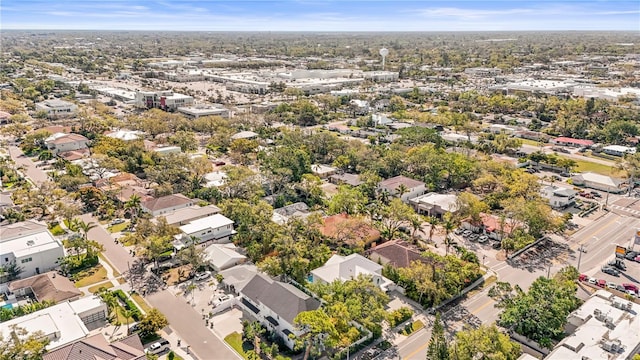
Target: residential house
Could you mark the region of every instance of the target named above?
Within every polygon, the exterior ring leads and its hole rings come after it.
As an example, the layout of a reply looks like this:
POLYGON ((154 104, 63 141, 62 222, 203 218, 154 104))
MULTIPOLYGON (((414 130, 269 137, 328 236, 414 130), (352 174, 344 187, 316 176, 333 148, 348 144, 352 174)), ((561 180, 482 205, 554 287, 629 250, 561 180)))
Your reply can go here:
POLYGON ((138 360, 142 360, 146 359, 144 348, 138 334, 134 334, 111 343, 106 340, 105 335, 98 333, 79 340, 46 353, 42 356, 42 360, 138 360))
POLYGON ((607 176, 590 172, 586 172, 584 173, 576 174, 571 177, 572 184, 578 186, 582 186, 611 193, 622 193, 628 190, 628 181, 607 176))
POLYGON ((341 185, 345 184, 354 187, 356 187, 364 183, 360 178, 360 176, 356 174, 343 173, 333 174, 333 175, 329 176, 329 182, 337 185, 341 185))
POLYGON ((238 296, 240 292, 249 281, 259 272, 256 266, 252 264, 246 264, 237 265, 221 271, 219 273, 222 277, 221 285, 226 289, 231 292, 235 295, 238 296))
POLYGON ((159 145, 154 148, 153 149, 154 152, 160 155, 174 154, 178 154, 182 152, 180 147, 178 146, 171 146, 159 145))
POLYGON ((627 154, 635 154, 637 150, 635 147, 631 147, 618 145, 610 145, 602 148, 602 152, 609 155, 622 157, 626 155, 627 154))
POLYGON ((374 126, 380 126, 392 124, 394 120, 390 118, 383 114, 375 113, 377 114, 372 114, 371 119, 374 126))
POLYGON ((77 113, 78 106, 70 102, 58 99, 49 99, 35 104, 36 113, 42 111, 46 113, 48 118, 53 119, 73 116, 77 113))
POLYGON ((335 281, 343 282, 357 278, 359 275, 370 276, 372 282, 382 290, 387 291, 394 283, 382 275, 382 270, 383 266, 368 259, 356 253, 346 256, 334 255, 321 267, 312 270, 308 280, 312 283, 331 283, 335 281))
POLYGON ((133 141, 142 139, 144 135, 144 133, 140 131, 122 130, 118 130, 116 131, 110 132, 105 134, 106 136, 124 141, 133 141))
POLYGON ((551 139, 550 142, 551 143, 555 145, 565 146, 578 147, 589 147, 595 144, 594 143, 594 142, 590 140, 582 139, 577 139, 566 137, 557 137, 559 138, 551 139))
POLYGON ((108 194, 112 194, 114 198, 122 203, 126 202, 134 195, 139 196, 142 202, 148 201, 154 199, 151 195, 152 191, 145 182, 133 174, 129 173, 119 173, 117 175, 103 179, 96 180, 94 184, 96 188, 108 194))
POLYGON ((403 176, 398 176, 381 181, 378 184, 378 191, 387 193, 392 196, 401 198, 403 202, 408 202, 409 199, 414 198, 423 194, 426 192, 426 186, 424 182, 416 180, 403 176))
POLYGON ((501 124, 492 124, 489 128, 489 132, 496 134, 497 134, 503 133, 511 135, 516 133, 514 132, 518 131, 518 129, 514 127, 501 124))
POLYGON ((273 210, 272 221, 280 225, 286 224, 290 219, 297 218, 305 218, 313 213, 309 211, 308 205, 303 202, 298 202, 279 208, 273 210))
POLYGON ((45 347, 48 351, 52 351, 86 337, 94 330, 106 325, 108 312, 106 304, 97 296, 88 296, 77 300, 64 302, 20 317, 9 320, 0 324, 0 333, 5 339, 11 337, 10 332, 13 325, 26 329, 30 332, 41 331, 49 340, 49 344, 45 347))
POLYGON ((572 189, 568 188, 560 188, 556 186, 547 186, 541 189, 541 194, 544 198, 548 199, 551 207, 557 209, 562 209, 566 208, 575 204, 575 199, 578 192, 572 189))
POLYGON ((365 246, 373 243, 379 240, 381 236, 380 232, 374 227, 363 219, 356 217, 352 217, 345 213, 325 217, 322 224, 319 229, 322 234, 338 244, 345 244, 351 246, 365 246))
POLYGON ((206 247, 204 251, 204 255, 210 266, 217 272, 225 270, 237 265, 244 263, 247 259, 246 255, 241 254, 237 251, 238 249, 234 244, 230 243, 226 244, 212 244, 206 247))
POLYGON ((217 243, 224 243, 229 242, 232 236, 236 233, 234 229, 234 221, 220 214, 216 214, 210 216, 192 221, 179 227, 181 234, 176 238, 186 245, 192 242, 199 244, 210 242, 217 243))
POLYGON ((483 233, 492 239, 500 241, 507 235, 511 234, 516 228, 524 228, 525 225, 513 219, 506 218, 501 220, 498 216, 482 213, 480 215, 480 223, 474 223, 469 219, 463 220, 461 226, 462 228, 476 232, 483 233))
POLYGON ((158 218, 164 217, 168 225, 179 226, 187 224, 192 221, 207 217, 213 215, 218 214, 221 210, 217 206, 213 205, 202 206, 196 205, 178 209, 164 214, 152 219, 152 222, 157 222, 158 218))
POLYGON ((392 240, 376 246, 367 251, 369 258, 373 261, 380 264, 385 265, 389 264, 395 268, 405 268, 410 266, 413 261, 426 262, 425 258, 421 256, 421 252, 414 246, 405 241, 399 240, 392 240))
POLYGON ((248 140, 255 139, 260 135, 256 133, 251 131, 241 131, 231 136, 231 140, 246 139, 248 140))
POLYGON ((350 100, 350 107, 353 114, 360 116, 366 115, 370 112, 370 107, 369 102, 364 100, 363 100, 354 99, 350 100))
POLYGON ((58 274, 55 270, 45 273, 29 277, 24 279, 12 281, 8 286, 8 290, 17 296, 26 296, 33 297, 36 302, 51 301, 58 303, 65 301, 71 301, 79 299, 84 294, 75 287, 74 283, 67 278, 58 274))
POLYGON ((56 133, 46 138, 44 142, 48 150, 52 152, 55 155, 66 152, 78 150, 87 149, 88 147, 89 139, 79 134, 74 134, 56 133))
POLYGON ((314 164, 312 165, 311 166, 311 170, 313 174, 321 178, 322 179, 324 179, 328 177, 337 173, 338 169, 334 167, 326 165, 318 164, 314 164))
POLYGON ((203 186, 208 188, 213 187, 217 187, 215 188, 222 186, 225 182, 227 177, 227 173, 224 171, 214 171, 204 175, 205 184, 203 186))
POLYGON ((155 217, 156 216, 163 215, 174 211, 178 209, 184 208, 196 205, 197 200, 191 199, 181 194, 174 194, 148 200, 141 203, 142 210, 150 214, 155 217))
POLYGON ((240 304, 246 313, 257 320, 264 326, 279 337, 289 349, 294 349, 295 341, 290 336, 300 336, 303 332, 294 326, 294 319, 301 312, 317 310, 320 306, 320 301, 303 292, 291 284, 275 281, 263 274, 257 272, 244 286, 240 292, 241 297, 240 304))
POLYGON ((434 216, 441 219, 444 214, 449 213, 455 214, 458 210, 457 201, 457 195, 453 194, 442 194, 431 192, 414 198, 409 199, 409 203, 413 206, 417 213, 429 216, 434 216))
POLYGON ((31 220, 0 226, 0 266, 5 267, 14 263, 23 269, 20 275, 20 279, 46 272, 58 268, 58 259, 65 256, 64 249, 61 241, 55 238, 48 229, 46 224, 31 220))

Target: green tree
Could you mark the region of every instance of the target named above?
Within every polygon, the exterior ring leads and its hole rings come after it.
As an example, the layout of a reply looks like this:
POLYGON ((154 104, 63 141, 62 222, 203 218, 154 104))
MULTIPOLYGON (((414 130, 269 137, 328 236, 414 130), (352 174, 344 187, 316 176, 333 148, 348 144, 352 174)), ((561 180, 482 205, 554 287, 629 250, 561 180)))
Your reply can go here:
POLYGON ((49 344, 49 339, 42 331, 28 332, 27 330, 16 325, 12 325, 0 334, 0 359, 3 360, 17 359, 28 360, 38 360, 42 359, 42 356, 46 351, 45 347, 49 344))
POLYGON ((518 359, 522 352, 519 344, 512 341, 509 336, 501 332, 494 323, 490 326, 481 325, 478 329, 466 329, 456 333, 455 343, 450 347, 449 352, 453 355, 456 360, 487 360, 491 359, 512 360, 518 359))
POLYGON ((396 235, 402 225, 408 222, 410 223, 411 219, 416 216, 414 210, 408 205, 398 198, 394 198, 388 205, 383 205, 380 210, 380 214, 383 219, 379 222, 381 229, 381 233, 384 238, 389 239, 393 239, 396 235))
POLYGON ((154 308, 148 312, 138 324, 140 331, 141 337, 146 337, 150 336, 154 334, 159 330, 165 327, 169 324, 166 318, 160 311, 154 308))
POLYGON ((427 355, 426 360, 449 360, 450 358, 449 350, 446 338, 445 339, 444 328, 442 324, 440 313, 437 313, 432 329, 431 337, 429 342, 427 355))
POLYGON ((294 325, 304 333, 296 339, 296 346, 299 348, 304 348, 304 360, 306 360, 312 355, 319 355, 320 351, 321 345, 331 348, 336 344, 338 335, 331 318, 325 312, 322 308, 315 310, 302 312, 297 315, 294 320, 294 325))

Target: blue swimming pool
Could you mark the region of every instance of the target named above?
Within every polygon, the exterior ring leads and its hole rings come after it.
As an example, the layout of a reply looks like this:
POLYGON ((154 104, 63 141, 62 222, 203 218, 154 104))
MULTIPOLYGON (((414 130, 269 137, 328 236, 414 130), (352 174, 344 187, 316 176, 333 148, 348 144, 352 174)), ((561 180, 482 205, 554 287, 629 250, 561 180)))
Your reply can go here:
POLYGON ((4 304, 0 306, 0 307, 4 309, 11 310, 13 307, 14 306, 10 303, 6 303, 8 304, 4 304))

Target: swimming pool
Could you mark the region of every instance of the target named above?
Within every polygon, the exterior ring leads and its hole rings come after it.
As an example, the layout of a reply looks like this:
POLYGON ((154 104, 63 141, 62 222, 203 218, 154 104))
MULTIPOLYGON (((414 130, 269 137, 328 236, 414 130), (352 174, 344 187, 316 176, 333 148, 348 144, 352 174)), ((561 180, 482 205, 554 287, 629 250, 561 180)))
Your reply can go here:
POLYGON ((2 305, 1 304, 0 308, 7 309, 7 310, 11 310, 13 307, 14 306, 10 303, 7 303, 2 305))

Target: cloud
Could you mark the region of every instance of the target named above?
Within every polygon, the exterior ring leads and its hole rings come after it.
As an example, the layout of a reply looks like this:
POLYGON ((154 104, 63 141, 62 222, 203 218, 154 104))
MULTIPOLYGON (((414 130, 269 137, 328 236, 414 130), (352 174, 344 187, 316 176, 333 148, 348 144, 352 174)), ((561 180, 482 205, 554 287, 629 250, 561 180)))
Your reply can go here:
POLYGON ((525 8, 503 9, 489 10, 446 7, 442 8, 430 8, 418 10, 418 13, 426 17, 451 17, 467 19, 474 19, 498 16, 507 16, 521 14, 529 14, 534 13, 534 10, 525 8))

